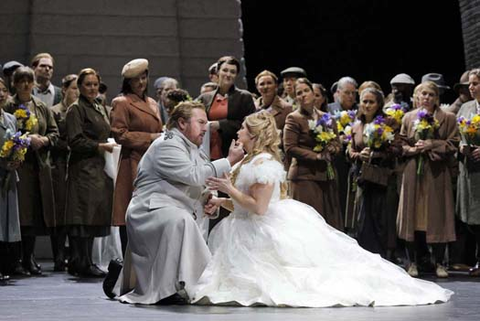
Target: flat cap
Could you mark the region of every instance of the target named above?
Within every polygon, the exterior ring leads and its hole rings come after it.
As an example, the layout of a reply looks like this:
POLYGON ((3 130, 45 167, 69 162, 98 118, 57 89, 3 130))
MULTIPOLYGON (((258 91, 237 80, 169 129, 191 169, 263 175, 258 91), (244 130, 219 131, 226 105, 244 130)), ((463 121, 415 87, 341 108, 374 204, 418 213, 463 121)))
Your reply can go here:
POLYGON ((290 67, 284 70, 280 73, 282 77, 290 76, 303 77, 307 77, 305 70, 299 67, 290 67))
POLYGON ((141 58, 137 59, 132 60, 126 64, 124 66, 122 70, 122 76, 125 78, 133 78, 137 77, 147 70, 148 70, 148 60, 141 58))
POLYGON ((401 73, 399 74, 398 74, 391 79, 390 84, 406 84, 415 85, 415 82, 411 76, 405 73, 401 73))
POLYGON ((8 76, 12 75, 15 70, 19 67, 23 67, 24 65, 16 61, 8 61, 10 62, 6 62, 3 66, 3 68, 2 70, 4 75, 7 76, 8 76))

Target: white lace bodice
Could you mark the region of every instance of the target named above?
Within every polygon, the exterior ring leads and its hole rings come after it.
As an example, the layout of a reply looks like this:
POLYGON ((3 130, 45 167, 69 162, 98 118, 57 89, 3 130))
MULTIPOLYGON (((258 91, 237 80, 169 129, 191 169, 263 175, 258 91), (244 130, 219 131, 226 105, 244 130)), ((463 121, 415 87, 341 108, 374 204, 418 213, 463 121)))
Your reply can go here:
MULTIPOLYGON (((261 153, 253 158, 249 163, 243 164, 237 177, 235 185, 239 190, 245 193, 248 193, 251 186, 257 183, 263 184, 274 183, 274 190, 269 204, 279 201, 281 196, 280 185, 286 178, 286 173, 282 164, 272 158, 274 157, 267 153, 261 153)), ((233 200, 234 206, 234 213, 239 214, 248 214, 248 211, 244 209, 237 203, 233 200)))

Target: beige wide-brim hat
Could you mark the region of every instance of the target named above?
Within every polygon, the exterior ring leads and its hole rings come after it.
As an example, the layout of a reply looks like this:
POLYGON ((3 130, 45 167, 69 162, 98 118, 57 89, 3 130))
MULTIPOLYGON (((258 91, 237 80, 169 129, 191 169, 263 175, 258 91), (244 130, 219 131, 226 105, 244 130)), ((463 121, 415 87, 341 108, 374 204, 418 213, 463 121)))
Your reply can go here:
POLYGON ((122 70, 122 77, 127 78, 134 78, 139 76, 148 69, 148 59, 139 58, 137 59, 131 60, 131 61, 124 65, 123 69, 122 70))

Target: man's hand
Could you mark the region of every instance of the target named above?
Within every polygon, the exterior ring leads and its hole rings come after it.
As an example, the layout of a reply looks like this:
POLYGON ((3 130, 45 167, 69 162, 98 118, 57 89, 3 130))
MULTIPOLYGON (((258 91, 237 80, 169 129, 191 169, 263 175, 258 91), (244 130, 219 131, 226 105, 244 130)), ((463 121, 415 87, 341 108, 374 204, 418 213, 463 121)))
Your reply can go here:
POLYGON ((232 140, 227 158, 231 165, 232 166, 238 162, 243 159, 244 155, 243 146, 243 144, 237 141, 233 140, 232 140))
POLYGON ((204 206, 204 213, 209 216, 215 216, 216 213, 218 208, 220 207, 225 199, 226 198, 221 198, 213 197, 213 195, 210 196, 208 200, 204 206))

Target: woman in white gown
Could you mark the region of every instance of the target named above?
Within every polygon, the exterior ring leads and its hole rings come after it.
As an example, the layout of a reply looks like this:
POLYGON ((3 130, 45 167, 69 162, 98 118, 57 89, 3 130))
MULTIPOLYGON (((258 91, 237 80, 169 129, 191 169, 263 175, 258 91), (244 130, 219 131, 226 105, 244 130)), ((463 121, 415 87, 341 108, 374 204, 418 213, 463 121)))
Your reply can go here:
POLYGON ((361 248, 355 240, 326 224, 325 220, 311 207, 301 202, 284 198, 285 173, 278 152, 279 139, 273 117, 263 111, 247 117, 238 133, 238 141, 243 143, 247 154, 243 161, 232 171, 232 177, 212 178, 206 182, 211 189, 219 190, 230 195, 230 199, 212 199, 205 209, 212 212, 217 206, 233 207, 233 212, 213 229, 208 243, 213 256, 190 297, 195 304, 216 304, 250 306, 255 305, 303 307, 422 305, 448 301, 453 292, 430 282, 412 278, 401 268, 361 248))

